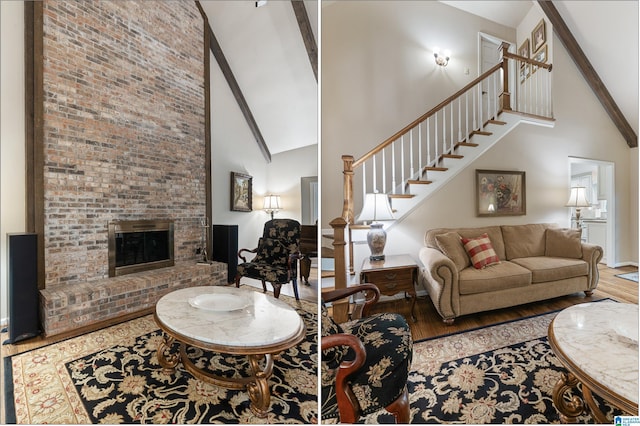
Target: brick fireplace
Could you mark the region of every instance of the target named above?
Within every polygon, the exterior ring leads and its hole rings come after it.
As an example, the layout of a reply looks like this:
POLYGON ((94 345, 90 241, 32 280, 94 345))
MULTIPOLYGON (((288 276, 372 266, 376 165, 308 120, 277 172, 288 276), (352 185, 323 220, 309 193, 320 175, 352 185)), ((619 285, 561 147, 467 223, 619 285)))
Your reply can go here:
POLYGON ((46 334, 54 334, 151 307, 163 293, 182 286, 226 283, 225 265, 196 266, 196 249, 202 245, 201 221, 206 215, 205 113, 204 22, 195 2, 85 1, 74 2, 45 0, 42 4, 43 26, 43 47, 42 82, 43 86, 44 214, 44 287, 41 291, 41 317, 46 334), (174 225, 174 267, 109 278, 108 224, 114 220, 171 220, 174 225))

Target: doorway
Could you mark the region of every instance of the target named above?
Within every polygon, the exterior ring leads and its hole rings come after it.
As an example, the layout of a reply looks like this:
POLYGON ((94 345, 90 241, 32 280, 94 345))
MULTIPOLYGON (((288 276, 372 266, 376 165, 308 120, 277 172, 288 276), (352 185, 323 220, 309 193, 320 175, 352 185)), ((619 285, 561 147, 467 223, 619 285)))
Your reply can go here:
POLYGON ((616 267, 615 236, 615 166, 613 162, 573 157, 569 157, 569 186, 583 186, 587 188, 587 197, 592 207, 583 210, 582 215, 583 240, 603 246, 604 251, 603 262, 609 267, 616 267))
POLYGON ((318 218, 318 179, 316 175, 311 177, 301 177, 301 199, 302 225, 316 225, 318 218))

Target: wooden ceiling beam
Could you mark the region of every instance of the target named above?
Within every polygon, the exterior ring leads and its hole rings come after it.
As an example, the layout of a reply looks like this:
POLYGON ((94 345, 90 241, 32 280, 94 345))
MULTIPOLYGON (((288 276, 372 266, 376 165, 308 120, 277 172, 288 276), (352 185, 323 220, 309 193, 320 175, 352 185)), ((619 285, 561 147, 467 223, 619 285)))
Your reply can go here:
POLYGON ((638 146, 638 138, 635 132, 619 108, 603 82, 574 37, 555 6, 551 0, 538 0, 538 3, 546 15, 553 27, 554 31, 567 50, 576 65, 622 135, 629 147, 634 148, 638 146))
MULTIPOLYGON (((207 19, 205 23, 208 28, 209 40, 210 49, 220 68, 252 133, 257 143, 267 162, 271 163, 271 154, 265 141, 255 120, 248 104, 244 96, 225 56, 220 45, 217 40, 211 27, 207 19)), ((195 2, 203 14, 205 13, 199 1, 195 2)))
POLYGON ((318 81, 318 55, 317 44, 312 30, 307 12, 303 0, 291 0, 291 4, 294 11, 307 52, 316 81, 318 81))

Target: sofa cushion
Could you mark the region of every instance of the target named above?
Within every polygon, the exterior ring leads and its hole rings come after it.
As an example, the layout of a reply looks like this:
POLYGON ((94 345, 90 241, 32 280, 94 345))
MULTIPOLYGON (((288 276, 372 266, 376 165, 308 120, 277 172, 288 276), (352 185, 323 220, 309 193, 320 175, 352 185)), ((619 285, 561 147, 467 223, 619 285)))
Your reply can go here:
POLYGON ((534 257, 514 259, 512 262, 517 264, 531 271, 532 275, 532 283, 540 283, 559 280, 576 277, 585 276, 589 273, 589 264, 583 260, 544 256, 542 257, 534 257))
POLYGON ((514 263, 506 261, 488 268, 483 269, 467 268, 460 272, 459 279, 459 294, 474 294, 527 286, 531 283, 531 271, 514 263))
POLYGON ((450 232, 434 236, 438 247, 442 253, 453 261, 458 271, 460 271, 470 265, 470 259, 462 243, 460 235, 456 232, 450 232))
POLYGON ((489 236, 485 233, 479 237, 473 238, 462 238, 462 242, 467 253, 469 254, 471 262, 474 268, 481 269, 491 265, 500 263, 500 260, 496 254, 491 243, 489 236))
POLYGON ((569 229, 550 228, 546 230, 545 256, 581 259, 582 255, 581 235, 582 229, 569 229))
POLYGON ((506 259, 511 260, 517 258, 539 256, 545 256, 545 232, 549 225, 547 224, 526 224, 528 225, 502 226, 502 232, 505 245, 506 259))
POLYGON ((464 238, 475 238, 485 233, 488 234, 494 249, 500 260, 505 260, 505 249, 503 240, 502 231, 500 226, 487 226, 489 227, 469 228, 438 228, 429 230, 425 233, 424 244, 428 247, 439 249, 435 236, 451 232, 455 232, 464 238))

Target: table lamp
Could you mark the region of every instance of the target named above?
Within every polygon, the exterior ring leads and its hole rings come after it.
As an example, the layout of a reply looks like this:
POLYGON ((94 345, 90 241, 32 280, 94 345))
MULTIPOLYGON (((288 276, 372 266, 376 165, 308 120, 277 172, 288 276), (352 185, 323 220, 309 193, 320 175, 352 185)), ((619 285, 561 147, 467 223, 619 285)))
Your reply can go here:
POLYGON ((569 199, 565 205, 567 207, 571 207, 575 208, 576 212, 576 222, 577 228, 580 228, 580 224, 581 208, 591 206, 586 196, 586 187, 572 187, 569 199))
POLYGON ((384 224, 379 221, 384 221, 395 220, 389 202, 388 194, 374 193, 366 193, 363 207, 357 219, 358 222, 370 222, 370 229, 367 235, 367 240, 371 253, 369 259, 372 261, 380 261, 385 259, 384 248, 386 244, 387 234, 383 228, 384 224))
POLYGON ((279 195, 267 195, 264 199, 263 208, 265 212, 269 213, 272 220, 274 217, 274 213, 276 213, 282 209, 280 197, 279 195))

